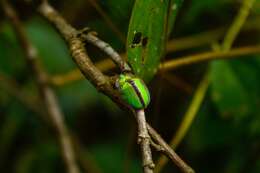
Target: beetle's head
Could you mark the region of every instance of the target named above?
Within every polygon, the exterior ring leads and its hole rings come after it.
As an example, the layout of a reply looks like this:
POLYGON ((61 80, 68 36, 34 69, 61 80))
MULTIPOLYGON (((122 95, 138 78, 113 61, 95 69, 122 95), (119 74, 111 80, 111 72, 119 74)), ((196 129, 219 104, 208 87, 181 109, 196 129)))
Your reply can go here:
POLYGON ((122 87, 125 83, 133 78, 134 77, 130 74, 120 74, 118 79, 115 84, 115 87, 118 89, 122 88, 122 87))

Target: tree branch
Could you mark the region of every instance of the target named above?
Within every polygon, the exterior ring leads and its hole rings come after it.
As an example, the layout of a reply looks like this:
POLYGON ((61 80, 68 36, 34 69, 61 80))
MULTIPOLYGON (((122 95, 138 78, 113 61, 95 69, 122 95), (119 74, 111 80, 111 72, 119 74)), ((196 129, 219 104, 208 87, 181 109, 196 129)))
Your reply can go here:
MULTIPOLYGON (((102 92, 109 97, 122 108, 126 108, 129 111, 133 112, 133 109, 131 108, 122 101, 120 96, 116 89, 114 91, 113 86, 115 81, 112 80, 108 77, 103 75, 94 65, 89 58, 85 49, 84 44, 81 39, 77 37, 78 32, 63 19, 47 2, 43 2, 40 6, 39 10, 40 14, 46 18, 50 22, 55 25, 55 26, 59 32, 63 37, 67 43, 70 49, 73 58, 75 62, 78 66, 80 70, 84 75, 98 90, 102 92)), ((164 142, 162 138, 158 138, 158 133, 150 127, 148 130, 151 135, 155 140, 157 142, 168 151, 167 156, 171 157, 175 164, 176 162, 180 168, 188 173, 188 171, 192 169, 184 163, 170 147, 164 142)), ((144 116, 140 116, 137 120, 139 122, 143 122, 138 124, 140 128, 144 130, 144 123, 145 121, 144 116)), ((144 153, 148 154, 149 152, 147 140, 142 140, 143 144, 142 145, 146 148, 144 153)), ((149 163, 150 166, 145 166, 146 169, 151 172, 151 162, 149 161, 148 156, 145 157, 149 162, 144 161, 144 163, 149 163)), ((148 128, 150 126, 147 124, 148 128)))
MULTIPOLYGON (((90 31, 89 32, 85 34, 83 29, 82 33, 79 34, 83 41, 85 40, 90 43, 94 45, 100 49, 108 55, 120 69, 123 72, 131 72, 131 68, 129 66, 115 50, 107 43, 97 37, 95 31, 94 33, 90 31)), ((88 30, 88 28, 85 29, 88 30)))
MULTIPOLYGON (((180 125, 176 133, 173 137, 170 143, 170 146, 174 149, 176 149, 186 134, 192 123, 203 101, 207 91, 209 84, 208 75, 206 74, 200 83, 194 94, 194 95, 188 108, 180 125)), ((155 173, 159 173, 163 168, 166 164, 168 160, 166 157, 162 156, 158 159, 158 160, 156 164, 155 171, 155 173)))
POLYGON ((138 127, 138 144, 139 142, 141 147, 142 153, 143 167, 144 173, 153 173, 154 164, 152 158, 152 154, 150 146, 150 137, 148 133, 147 128, 145 117, 145 113, 143 109, 141 110, 137 110, 136 112, 136 116, 138 127))
MULTIPOLYGON (((193 120, 202 102, 207 90, 209 83, 208 79, 207 74, 206 74, 203 79, 200 83, 197 90, 196 91, 189 107, 187 111, 184 116, 183 120, 176 134, 172 139, 170 143, 170 145, 174 148, 176 148, 179 144, 185 135, 193 120)), ((227 32, 223 42, 222 45, 217 48, 215 52, 211 54, 216 53, 215 56, 216 58, 219 52, 220 54, 221 52, 225 53, 229 51, 235 39, 242 27, 245 22, 251 8, 254 2, 254 0, 244 0, 238 14, 230 27, 227 32)), ((160 172, 161 170, 167 162, 167 158, 163 157, 160 157, 158 161, 157 166, 155 169, 155 172, 160 172)), ((193 62, 197 62, 204 60, 208 60, 206 59, 211 57, 206 55, 204 56, 199 57, 198 56, 197 61, 194 61, 196 58, 193 57, 193 61, 193 62)), ((248 51, 245 48, 245 52, 248 51)), ((178 61, 181 62, 186 62, 184 61, 178 61)), ((188 62, 191 63, 192 61, 188 62)), ((192 58, 189 59, 192 60, 192 58)))
POLYGON ((69 173, 79 173, 79 169, 77 166, 74 152, 71 140, 69 136, 67 127, 64 125, 63 115, 60 109, 55 95, 52 89, 47 82, 47 74, 43 69, 39 62, 39 58, 36 49, 32 45, 28 39, 20 21, 14 10, 6 0, 0 0, 5 14, 9 19, 15 31, 18 40, 23 49, 29 67, 33 73, 38 85, 39 90, 43 100, 44 105, 47 110, 51 120, 52 120, 53 126, 57 132, 62 150, 63 156, 65 162, 69 173))
MULTIPOLYGON (((172 162, 176 164, 179 169, 184 173, 195 173, 195 171, 180 158, 174 151, 162 138, 149 124, 147 124, 147 128, 151 137, 152 137, 154 141, 162 147, 159 151, 166 155, 172 162)), ((159 146, 155 147, 158 148, 158 147, 159 146)))
POLYGON ((224 39, 222 47, 223 51, 228 51, 231 47, 235 39, 239 33, 249 14, 250 10, 252 7, 255 1, 256 0, 244 0, 242 4, 238 14, 231 25, 231 26, 226 34, 225 38, 224 39))
POLYGON ((43 1, 39 8, 39 13, 46 18, 49 22, 53 24, 61 35, 64 38, 70 49, 71 54, 74 61, 84 76, 100 91, 111 98, 113 101, 124 107, 128 108, 128 106, 126 105, 121 101, 119 93, 115 90, 111 84, 113 80, 107 76, 106 76, 93 64, 88 55, 85 49, 84 44, 84 43, 81 38, 78 37, 79 32, 65 21, 47 2, 48 1, 43 1))
POLYGON ((260 53, 260 45, 255 45, 257 46, 252 46, 237 48, 229 50, 231 51, 225 52, 220 51, 214 52, 207 52, 178 58, 164 62, 160 65, 160 69, 166 71, 175 69, 189 65, 195 64, 203 62, 210 61, 218 59, 229 59, 234 58, 238 56, 243 56, 251 54, 256 54, 260 53))
MULTIPOLYGON (((167 52, 170 53, 177 51, 183 50, 196 47, 203 46, 210 44, 215 41, 217 42, 225 33, 226 29, 227 31, 227 26, 223 26, 216 29, 207 31, 189 36, 184 37, 180 38, 175 38, 167 42, 166 49, 167 52)), ((55 85, 62 85, 73 82, 73 81, 80 80, 84 78, 77 68, 67 73, 58 75, 52 77, 50 82, 55 85)), ((96 63, 95 62, 95 66, 103 72, 107 71, 115 67, 115 64, 111 62, 112 61, 108 58, 105 59, 100 61, 96 63)), ((258 22, 260 20, 259 17, 255 17, 255 18, 245 21, 245 23, 242 27, 243 31, 249 31, 253 29, 259 29, 258 22)), ((125 58, 125 53, 121 53, 123 54, 120 54, 121 57, 125 58)), ((248 52, 248 54, 252 54, 255 52, 248 52)), ((236 48, 238 49, 242 49, 246 47, 240 47, 242 48, 236 48)), ((256 47, 254 46, 246 46, 249 47, 256 47)), ((181 58, 185 58, 186 56, 184 57, 179 57, 181 58)), ((248 55, 246 54, 241 54, 244 55, 248 55)), ((231 52, 234 50, 230 50, 231 52)), ((225 59, 225 57, 222 58, 225 59)))
MULTIPOLYGON (((7 92, 8 92, 8 94, 16 99, 29 110, 40 116, 41 119, 50 127, 51 123, 48 116, 46 118, 46 114, 45 112, 42 108, 42 106, 39 98, 35 98, 22 91, 21 90, 22 87, 15 81, 6 76, 7 75, 0 74, 0 87, 7 92)), ((85 171, 85 172, 96 173, 101 173, 101 172, 97 166, 93 159, 91 159, 88 153, 87 153, 85 149, 83 153, 83 147, 78 138, 74 135, 69 135, 73 137, 73 143, 75 147, 74 147, 76 152, 75 153, 82 167, 85 171)))
MULTIPOLYGON (((177 69, 186 66, 204 62, 216 60, 221 59, 229 59, 236 58, 240 56, 242 57, 244 56, 256 54, 260 53, 260 45, 254 45, 252 46, 248 46, 236 48, 230 50, 226 52, 220 52, 222 51, 217 52, 207 51, 209 52, 199 53, 194 55, 186 56, 175 58, 171 60, 167 60, 166 62, 161 63, 160 67, 159 65, 159 70, 168 71, 177 69)), ((70 83, 77 80, 83 79, 83 77, 81 73, 80 73, 78 69, 75 69, 65 74, 53 76, 50 82, 55 85, 64 85, 68 83, 70 83)), ((115 65, 108 59, 98 61, 95 65, 97 68, 104 72, 109 70, 115 67, 115 65)))

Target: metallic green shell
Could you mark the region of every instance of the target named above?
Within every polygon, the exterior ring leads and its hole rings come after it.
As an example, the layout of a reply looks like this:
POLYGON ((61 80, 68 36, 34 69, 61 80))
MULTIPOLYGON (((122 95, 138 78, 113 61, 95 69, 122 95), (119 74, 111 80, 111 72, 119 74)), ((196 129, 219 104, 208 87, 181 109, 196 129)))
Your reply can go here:
POLYGON ((150 101, 150 96, 149 91, 144 82, 139 78, 133 77, 129 75, 121 74, 119 77, 118 83, 120 92, 124 101, 136 109, 143 109, 147 107, 150 101))

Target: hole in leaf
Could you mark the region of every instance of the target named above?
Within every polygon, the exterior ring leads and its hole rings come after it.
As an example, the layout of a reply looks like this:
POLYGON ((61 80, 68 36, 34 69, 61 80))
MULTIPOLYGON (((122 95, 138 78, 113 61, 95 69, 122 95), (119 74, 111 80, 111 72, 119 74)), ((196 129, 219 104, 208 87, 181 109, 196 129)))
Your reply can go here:
POLYGON ((142 33, 140 32, 136 32, 138 33, 135 33, 132 43, 133 44, 139 44, 141 42, 142 38, 142 33))
POLYGON ((145 47, 147 45, 148 41, 148 37, 144 37, 142 40, 142 46, 145 47))

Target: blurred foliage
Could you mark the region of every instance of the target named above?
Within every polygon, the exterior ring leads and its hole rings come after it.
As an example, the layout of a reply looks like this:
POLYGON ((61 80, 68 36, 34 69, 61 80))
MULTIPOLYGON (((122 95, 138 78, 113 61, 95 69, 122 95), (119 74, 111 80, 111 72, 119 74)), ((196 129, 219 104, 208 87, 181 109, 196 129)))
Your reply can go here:
POLYGON ((123 169, 129 169, 128 172, 141 172, 142 168, 140 167, 140 163, 138 163, 136 158, 133 158, 130 162, 127 168, 123 167, 125 166, 126 158, 127 156, 125 150, 127 149, 124 147, 122 147, 122 144, 117 142, 112 142, 114 143, 109 143, 97 145, 90 148, 91 152, 95 153, 95 158, 98 163, 99 163, 100 169, 104 172, 110 172, 117 173, 121 173, 123 169))
POLYGON ((211 64, 212 93, 212 99, 216 105, 219 111, 220 115, 224 118, 229 118, 235 121, 233 123, 243 124, 243 129, 248 129, 249 135, 259 135, 260 133, 259 101, 260 89, 259 91, 260 86, 259 79, 260 68, 258 60, 251 57, 252 58, 247 60, 223 61, 218 61, 211 64))
MULTIPOLYGON (((223 60, 187 67, 167 73, 171 75, 175 75, 191 87, 195 88, 208 67, 211 83, 206 98, 187 135, 177 151, 197 172, 204 173, 260 173, 260 165, 260 59, 259 55, 251 55, 246 57, 229 60, 223 60)), ((83 147, 82 152, 85 158, 91 157, 96 166, 103 172, 141 172, 140 153, 133 137, 134 121, 131 116, 120 110, 107 98, 101 94, 86 80, 72 82, 65 86, 54 86, 66 119, 66 123, 74 134, 79 138, 83 147)), ((65 172, 57 140, 50 128, 41 118, 16 99, 3 85, 4 81, 0 80, 0 171, 5 172, 28 173, 35 172, 65 172)), ((12 1, 21 17, 29 37, 38 50, 41 58, 41 62, 50 75, 66 73, 76 67, 63 40, 52 26, 38 15, 32 7, 20 1, 12 1)), ((169 38, 183 37, 224 26, 229 26, 241 5, 241 0, 220 0, 216 1, 208 0, 185 0, 180 8, 169 38)), ((153 101, 147 110, 147 118, 162 134, 168 142, 180 123, 192 95, 184 92, 181 88, 171 85, 169 81, 162 80, 161 74, 157 74, 149 84, 153 101)), ((15 37, 12 29, 0 10, 0 74, 16 80, 19 85, 18 89, 31 97, 37 97, 38 93, 31 73, 24 61, 24 57, 15 37)), ((115 32, 108 25, 94 7, 88 1, 78 0, 74 4, 69 1, 50 1, 72 24, 78 28, 89 26, 98 33, 100 38, 111 44, 118 52, 125 52, 126 43, 122 43, 115 32)), ((96 0, 100 7, 122 34, 126 37, 134 0, 96 0)), ((259 44, 260 32, 257 28, 241 32, 236 40, 234 46, 259 44)), ((164 60, 210 49, 210 45, 204 45, 199 47, 167 54, 164 60)), ((104 54, 97 49, 90 45, 86 45, 89 53, 94 62, 104 58, 104 54)), ((260 2, 257 0, 249 17, 260 17, 260 2)), ((175 167, 170 164, 161 172, 178 172, 175 167)), ((142 21, 148 22, 141 11, 139 15, 142 21)), ((154 154, 155 161, 159 155, 154 154)), ((169 22, 173 22, 172 18, 169 22)))

